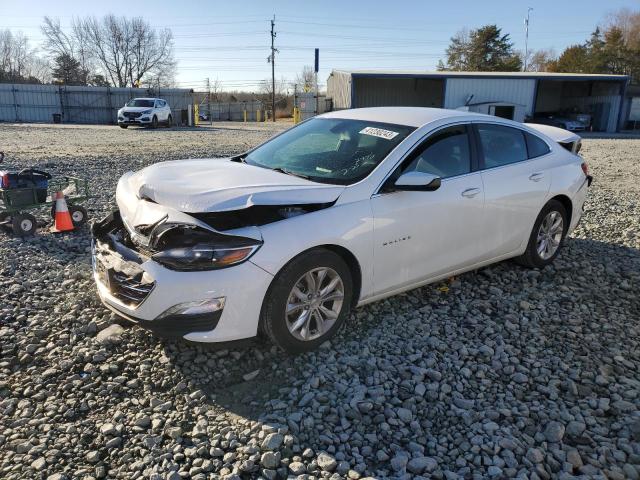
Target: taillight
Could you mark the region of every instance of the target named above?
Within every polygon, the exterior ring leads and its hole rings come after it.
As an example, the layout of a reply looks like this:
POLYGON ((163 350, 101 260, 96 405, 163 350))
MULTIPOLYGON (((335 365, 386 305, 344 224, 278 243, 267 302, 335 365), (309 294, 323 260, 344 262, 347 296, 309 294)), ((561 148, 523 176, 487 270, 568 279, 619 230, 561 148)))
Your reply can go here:
POLYGON ((588 164, 587 166, 586 162, 582 162, 581 166, 583 173, 584 171, 585 176, 588 176, 588 164))

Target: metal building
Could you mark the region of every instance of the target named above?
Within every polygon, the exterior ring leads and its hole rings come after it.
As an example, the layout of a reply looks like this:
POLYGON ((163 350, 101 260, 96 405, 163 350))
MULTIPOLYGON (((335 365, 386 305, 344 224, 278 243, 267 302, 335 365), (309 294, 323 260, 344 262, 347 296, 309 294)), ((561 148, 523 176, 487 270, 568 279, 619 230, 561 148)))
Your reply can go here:
POLYGON ((333 70, 327 81, 327 96, 332 99, 334 109, 380 106, 419 106, 467 110, 499 116, 522 122, 539 118, 567 117, 583 121, 590 130, 614 132, 620 129, 625 121, 623 103, 629 77, 622 75, 510 72, 434 72, 361 70, 355 71, 333 70))
POLYGON ((123 88, 26 84, 0 84, 0 121, 11 122, 53 122, 53 114, 60 115, 63 123, 113 124, 117 122, 117 111, 129 100, 136 97, 159 97, 167 100, 172 110, 174 121, 179 124, 186 122, 188 105, 193 103, 193 91, 189 89, 161 89, 123 88))

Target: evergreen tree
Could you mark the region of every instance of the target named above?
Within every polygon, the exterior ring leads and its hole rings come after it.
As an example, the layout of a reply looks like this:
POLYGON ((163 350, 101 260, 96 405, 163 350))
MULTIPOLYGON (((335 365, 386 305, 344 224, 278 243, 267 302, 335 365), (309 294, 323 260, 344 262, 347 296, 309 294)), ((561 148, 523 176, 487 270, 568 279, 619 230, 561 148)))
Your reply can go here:
POLYGON ((55 83, 70 85, 86 85, 85 79, 87 74, 81 67, 80 62, 68 54, 64 53, 57 56, 54 61, 55 63, 52 73, 55 83))
POLYGON ((462 31, 451 38, 451 42, 446 51, 447 57, 446 67, 442 64, 443 69, 463 71, 519 71, 522 65, 521 60, 514 50, 508 34, 502 34, 502 30, 495 25, 486 25, 469 33, 462 31))

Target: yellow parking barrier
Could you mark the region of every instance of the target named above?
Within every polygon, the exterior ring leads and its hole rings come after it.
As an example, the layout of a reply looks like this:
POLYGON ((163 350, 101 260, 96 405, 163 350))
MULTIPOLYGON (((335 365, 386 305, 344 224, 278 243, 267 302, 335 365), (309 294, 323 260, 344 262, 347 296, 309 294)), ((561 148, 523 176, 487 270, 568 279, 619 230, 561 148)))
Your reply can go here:
POLYGON ((247 112, 245 109, 243 112, 243 120, 245 124, 247 121, 247 112))
POLYGON ((194 116, 194 125, 197 126, 199 125, 199 119, 200 121, 199 114, 199 106, 198 104, 194 104, 193 108, 194 116))
POLYGON ((258 110, 256 112, 256 121, 259 122, 261 121, 261 112, 262 111, 258 110))

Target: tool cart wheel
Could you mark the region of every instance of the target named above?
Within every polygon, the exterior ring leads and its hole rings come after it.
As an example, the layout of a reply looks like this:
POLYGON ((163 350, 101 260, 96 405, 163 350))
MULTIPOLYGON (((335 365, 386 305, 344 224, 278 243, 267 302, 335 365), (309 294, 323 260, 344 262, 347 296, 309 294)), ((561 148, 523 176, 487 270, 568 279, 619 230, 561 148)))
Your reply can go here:
POLYGON ((26 213, 17 213, 12 219, 12 225, 14 234, 21 236, 29 236, 34 234, 37 228, 37 223, 36 219, 33 215, 26 213))
POLYGON ((71 205, 67 208, 69 208, 69 212, 73 223, 75 227, 78 227, 85 224, 88 218, 88 214, 85 208, 81 206, 75 205, 71 205))

